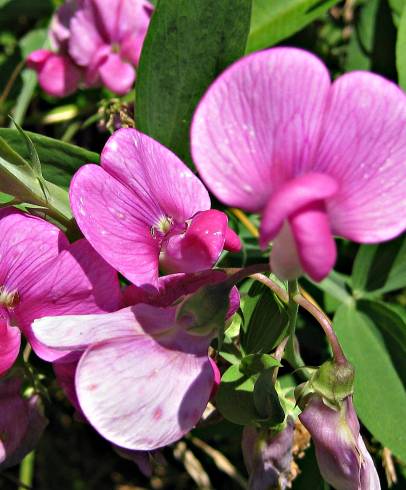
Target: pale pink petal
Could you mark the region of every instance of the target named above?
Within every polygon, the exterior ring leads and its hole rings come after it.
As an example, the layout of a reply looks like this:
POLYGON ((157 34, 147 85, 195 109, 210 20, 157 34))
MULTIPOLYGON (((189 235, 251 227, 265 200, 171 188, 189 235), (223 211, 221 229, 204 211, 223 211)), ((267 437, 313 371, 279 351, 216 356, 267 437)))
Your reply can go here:
POLYGON ((135 193, 145 209, 152 213, 156 220, 167 216, 180 223, 190 218, 199 211, 210 209, 210 196, 201 181, 179 159, 175 154, 155 140, 137 130, 124 128, 117 131, 109 138, 101 154, 101 163, 104 169, 135 193))
POLYGON ((354 72, 343 76, 336 80, 332 87, 323 125, 323 130, 318 151, 313 164, 314 171, 326 173, 335 179, 339 184, 339 192, 332 198, 328 200, 327 208, 334 233, 355 241, 364 242, 375 242, 389 239, 403 231, 406 225, 406 95, 394 84, 372 73, 354 72))
POLYGON ((28 338, 36 353, 45 360, 51 361, 64 355, 64 353, 50 351, 38 342, 31 330, 31 324, 34 319, 52 315, 80 314, 113 311, 121 307, 121 294, 117 274, 94 250, 86 240, 79 240, 60 253, 58 257, 49 265, 46 271, 41 271, 36 278, 36 283, 25 289, 23 300, 14 311, 14 316, 28 338))
POLYGON ((303 271, 300 261, 296 243, 291 230, 290 225, 286 220, 281 230, 276 237, 272 244, 272 250, 270 256, 270 268, 272 272, 280 278, 287 280, 292 280, 298 278, 303 272, 303 271))
POLYGON ((118 23, 120 15, 120 11, 124 2, 129 1, 132 3, 133 8, 135 8, 137 2, 134 0, 85 0, 84 5, 84 9, 90 11, 100 34, 106 42, 109 43, 118 41, 118 23))
POLYGON ((217 261, 223 249, 228 226, 227 227, 228 220, 225 214, 216 210, 208 210, 196 214, 192 219, 190 224, 184 234, 174 234, 164 241, 161 251, 160 260, 161 267, 167 272, 195 272, 202 270, 210 269, 217 261))
POLYGON ((52 54, 39 69, 38 76, 39 83, 42 89, 49 94, 58 97, 64 97, 76 91, 81 78, 81 70, 73 63, 69 57, 62 55, 52 54))
POLYGON ((113 443, 128 449, 149 450, 167 445, 177 440, 194 427, 200 418, 208 402, 213 385, 213 370, 206 354, 168 348, 151 338, 144 336, 138 336, 113 340, 95 345, 87 350, 81 359, 76 373, 76 386, 81 407, 89 421, 100 434, 113 443))
POLYGON ((20 330, 16 327, 9 326, 6 321, 0 318, 0 376, 2 375, 10 369, 18 356, 20 348, 21 338, 20 330))
POLYGON ((58 9, 52 18, 49 32, 52 48, 55 50, 65 50, 67 49, 70 36, 70 29, 69 29, 71 20, 77 9, 81 6, 82 0, 66 0, 58 9))
POLYGON ((104 44, 110 44, 109 40, 104 38, 98 29, 99 25, 97 16, 89 4, 91 3, 86 0, 83 7, 77 11, 71 20, 70 25, 70 33, 69 54, 78 65, 86 67, 90 64, 97 50, 104 44))
POLYGON ((94 54, 89 64, 86 68, 85 73, 85 83, 87 87, 91 87, 99 85, 101 83, 99 69, 101 65, 105 62, 107 58, 111 53, 111 47, 108 45, 102 45, 94 54))
POLYGON ((131 64, 124 62, 118 54, 110 53, 104 62, 99 66, 98 71, 102 83, 110 90, 119 95, 123 95, 129 92, 132 88, 135 78, 135 70, 131 64))
MULTIPOLYGON (((152 12, 154 9, 153 5, 149 2, 145 0, 124 0, 120 2, 119 15, 117 19, 116 33, 121 41, 125 40, 127 36, 135 35, 140 38, 140 43, 142 46, 142 38, 145 37, 149 24, 152 12)), ((139 45, 139 50, 142 48, 139 45)))
POLYGON ((151 227, 155 219, 154 209, 148 206, 131 191, 97 165, 84 165, 75 175, 70 186, 70 199, 73 213, 84 235, 105 260, 136 285, 151 284, 156 285, 158 276, 158 266, 159 242, 152 236, 151 227))
POLYGON ((334 239, 331 233, 329 220, 324 205, 320 203, 315 203, 306 206, 293 215, 290 219, 291 228, 297 247, 301 265, 304 271, 315 281, 320 281, 327 276, 335 264, 337 253, 334 239))
POLYGON ((284 182, 293 176, 302 174, 313 162, 330 82, 327 70, 320 60, 307 52, 292 48, 277 48, 248 56, 237 62, 225 71, 211 86, 201 101, 193 118, 191 134, 191 144, 192 156, 201 176, 214 194, 226 204, 254 211, 263 209, 272 193, 284 182))
POLYGON ((89 315, 71 315, 41 318, 33 322, 32 329, 37 340, 50 348, 58 350, 84 350, 90 345, 110 339, 138 334, 156 334, 169 329, 175 325, 175 316, 176 310, 172 308, 160 308, 145 304, 140 304, 135 306, 125 308, 113 313, 89 315))
POLYGON ((313 202, 319 202, 331 197, 337 192, 338 186, 337 182, 332 178, 327 175, 311 172, 290 180, 281 186, 272 196, 268 202, 263 215, 261 223, 261 230, 260 243, 263 248, 278 234, 282 227, 284 221, 303 207, 313 202))

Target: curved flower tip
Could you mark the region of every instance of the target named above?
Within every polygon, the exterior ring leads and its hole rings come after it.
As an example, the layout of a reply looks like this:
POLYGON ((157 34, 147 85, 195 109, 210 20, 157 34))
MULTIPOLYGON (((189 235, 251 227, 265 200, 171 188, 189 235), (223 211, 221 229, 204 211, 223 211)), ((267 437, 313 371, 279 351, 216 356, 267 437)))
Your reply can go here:
POLYGON ((406 95, 392 83, 374 74, 357 72, 344 75, 331 83, 324 63, 302 49, 275 48, 245 57, 226 70, 210 87, 200 103, 193 118, 191 134, 192 155, 201 176, 216 196, 228 205, 262 213, 261 244, 264 248, 273 240, 274 248, 271 260, 277 272, 284 278, 296 277, 303 271, 316 280, 324 278, 334 266, 336 254, 333 236, 338 235, 362 243, 377 242, 393 238, 406 228, 404 196, 406 192, 406 95))
POLYGON ((345 399, 340 409, 334 410, 326 405, 318 395, 312 395, 304 410, 299 416, 300 420, 310 433, 315 446, 317 461, 323 478, 337 490, 381 490, 380 481, 372 459, 360 434, 360 428, 351 397, 345 399))
POLYGON ((19 353, 21 341, 21 337, 20 330, 16 327, 9 326, 7 322, 0 317, 0 376, 7 372, 11 368, 15 361, 19 353))
POLYGON ((211 268, 225 246, 235 250, 239 248, 239 240, 228 227, 227 215, 210 209, 210 198, 203 184, 171 151, 149 137, 133 129, 121 129, 111 136, 104 147, 101 157, 101 168, 95 165, 85 165, 74 175, 70 190, 70 199, 74 215, 84 235, 101 255, 114 267, 137 286, 158 288, 158 274, 160 266, 171 272, 195 272, 211 268))
POLYGON ((28 399, 22 398, 20 394, 20 381, 12 378, 0 382, 0 469, 3 470, 11 466, 18 464, 37 444, 48 421, 43 415, 39 400, 36 395, 28 399))

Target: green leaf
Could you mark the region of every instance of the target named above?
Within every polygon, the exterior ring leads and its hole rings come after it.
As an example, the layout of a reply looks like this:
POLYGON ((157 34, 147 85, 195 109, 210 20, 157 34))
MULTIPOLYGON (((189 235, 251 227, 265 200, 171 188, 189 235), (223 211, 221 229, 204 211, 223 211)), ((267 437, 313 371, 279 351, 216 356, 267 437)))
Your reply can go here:
MULTIPOLYGON (((98 163, 99 159, 98 154, 70 144, 38 134, 26 131, 26 134, 31 140, 35 146, 40 160, 44 177, 55 184, 67 188, 73 175, 80 167, 86 163, 98 163)), ((0 136, 17 152, 25 159, 29 158, 29 153, 24 141, 16 129, 0 128, 0 136)))
POLYGON ((287 330, 289 320, 286 308, 272 292, 269 288, 258 282, 254 282, 250 288, 247 295, 244 299, 244 303, 242 309, 244 320, 240 338, 241 346, 245 353, 268 353, 276 346, 285 335, 287 330))
POLYGON ((406 236, 401 236, 391 241, 376 245, 362 245, 360 248, 355 260, 352 275, 352 283, 355 296, 359 297, 371 295, 378 295, 402 288, 406 286, 406 236))
POLYGON ((399 24, 402 13, 403 10, 406 5, 406 0, 389 0, 389 4, 392 11, 393 19, 396 26, 400 25, 399 24))
POLYGON ((400 18, 396 43, 396 64, 398 73, 399 85, 404 89, 406 89, 406 5, 403 8, 402 14, 400 18))
POLYGON ((137 75, 136 106, 136 116, 137 128, 153 137, 172 150, 182 159, 190 164, 188 141, 189 127, 192 115, 197 104, 207 87, 225 67, 243 55, 249 28, 251 4, 249 0, 166 0, 160 0, 154 14, 144 43, 137 75))
POLYGON ((336 0, 253 0, 251 25, 247 47, 247 53, 269 47, 292 35, 303 28, 326 12, 329 8, 339 2, 336 0))
POLYGON ((270 355, 266 354, 250 354, 250 355, 243 357, 241 361, 240 368, 241 372, 249 376, 257 374, 263 371, 263 370, 278 366, 281 366, 281 363, 276 359, 270 355))
POLYGON ((392 450, 394 454, 403 460, 406 460, 406 432, 400 429, 406 419, 406 392, 398 373, 395 362, 385 344, 381 329, 392 328, 383 315, 377 316, 375 311, 343 305, 338 310, 334 319, 334 326, 342 346, 346 355, 355 368, 355 377, 354 400, 358 415, 369 431, 385 446, 392 450))
POLYGON ((240 371, 238 363, 229 367, 225 372, 222 377, 220 386, 216 396, 216 405, 221 414, 228 420, 239 425, 248 425, 256 422, 260 417, 255 408, 253 397, 253 393, 255 381, 255 377, 251 377, 247 376, 240 371))
POLYGON ((278 395, 272 380, 273 369, 265 369, 260 374, 255 384, 253 394, 254 404, 257 411, 267 426, 275 426, 283 422, 285 418, 285 414, 280 402, 278 395))

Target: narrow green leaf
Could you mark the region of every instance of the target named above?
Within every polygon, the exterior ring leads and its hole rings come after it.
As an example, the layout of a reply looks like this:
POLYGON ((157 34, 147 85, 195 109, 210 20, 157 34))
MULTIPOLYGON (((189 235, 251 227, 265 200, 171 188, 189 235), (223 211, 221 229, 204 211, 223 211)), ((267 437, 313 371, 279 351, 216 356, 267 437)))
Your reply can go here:
MULTIPOLYGON (((58 140, 27 131, 26 134, 31 140, 35 146, 40 160, 44 177, 55 184, 67 188, 74 173, 83 165, 87 163, 99 163, 99 155, 77 146, 62 142, 58 140)), ((26 159, 29 158, 29 153, 23 140, 16 129, 0 128, 0 136, 20 155, 26 159)))
POLYGON ((371 295, 379 295, 391 291, 402 288, 406 286, 406 236, 401 236, 393 240, 377 245, 362 245, 360 248, 355 260, 352 275, 352 282, 354 294, 359 297, 371 295))
POLYGON ((272 380, 273 369, 264 369, 259 376, 255 384, 253 394, 254 404, 257 411, 263 420, 264 423, 269 426, 275 426, 283 422, 285 415, 284 411, 279 400, 279 397, 272 380))
POLYGON ((18 123, 11 117, 12 120, 18 132, 25 141, 30 163, 32 168, 35 175, 39 180, 43 178, 40 160, 36 149, 31 139, 18 123))
POLYGON ((392 11, 393 19, 396 26, 400 25, 399 24, 402 13, 403 10, 406 5, 406 0, 389 0, 389 4, 392 11))
POLYGON ((247 47, 247 53, 269 47, 294 34, 319 17, 335 4, 338 3, 338 0, 253 0, 251 25, 247 47))
POLYGON ((403 8, 401 16, 399 21, 397 38, 396 43, 396 63, 398 74, 399 84, 402 88, 406 90, 406 4, 403 8))
POLYGON ((249 0, 166 0, 160 0, 153 16, 144 44, 137 75, 136 106, 137 127, 177 153, 181 159, 190 164, 188 141, 190 120, 197 104, 207 87, 225 67, 244 54, 249 27, 251 3, 249 0))
POLYGON ((334 319, 334 326, 345 353, 355 369, 355 379, 354 400, 357 412, 363 423, 372 434, 385 446, 392 450, 394 454, 403 460, 406 460, 406 432, 400 429, 406 419, 406 391, 397 371, 397 367, 385 343, 381 328, 390 328, 390 325, 385 326, 386 320, 377 317, 376 312, 358 309, 354 307, 343 305, 338 309, 334 319))

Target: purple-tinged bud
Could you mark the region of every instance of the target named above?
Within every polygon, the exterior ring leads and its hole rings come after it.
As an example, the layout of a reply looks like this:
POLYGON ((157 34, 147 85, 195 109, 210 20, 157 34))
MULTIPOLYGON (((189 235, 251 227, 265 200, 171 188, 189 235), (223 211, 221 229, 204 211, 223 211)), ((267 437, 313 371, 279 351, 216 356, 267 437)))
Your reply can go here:
POLYGON ((331 406, 327 406, 319 395, 315 394, 309 397, 303 411, 299 416, 300 420, 310 433, 315 446, 316 455, 320 471, 324 479, 337 490, 381 490, 379 478, 372 459, 360 434, 360 426, 353 405, 351 395, 342 401, 339 408, 335 409, 331 406))
POLYGON ((0 471, 17 464, 31 451, 35 448, 48 422, 42 413, 38 396, 35 395, 25 400, 20 394, 21 382, 17 379, 8 379, 0 382, 0 471))
POLYGON ((286 426, 282 431, 276 433, 270 430, 263 430, 259 431, 255 428, 247 425, 244 429, 242 439, 242 450, 245 464, 249 475, 249 490, 265 490, 274 489, 283 490, 289 486, 292 460, 292 452, 294 429, 294 421, 289 417, 286 426))

